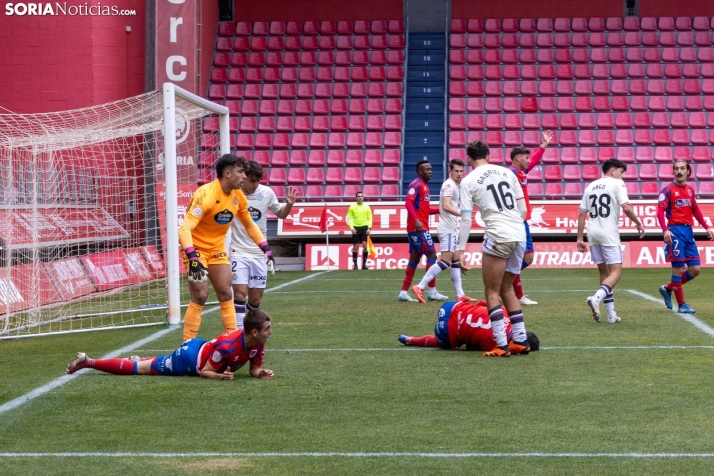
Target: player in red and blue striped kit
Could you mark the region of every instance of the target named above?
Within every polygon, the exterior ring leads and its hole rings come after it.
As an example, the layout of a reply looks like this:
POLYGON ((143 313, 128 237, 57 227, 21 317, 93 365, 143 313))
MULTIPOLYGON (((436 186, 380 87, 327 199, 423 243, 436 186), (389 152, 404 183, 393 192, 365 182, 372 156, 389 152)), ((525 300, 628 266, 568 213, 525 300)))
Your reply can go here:
MULTIPOLYGON (((427 184, 432 177, 432 167, 427 160, 421 160, 415 165, 418 177, 410 183, 406 198, 405 205, 408 213, 407 220, 407 231, 409 242, 409 257, 402 288, 398 297, 398 301, 415 302, 419 301, 410 297, 408 293, 415 273, 422 255, 426 255, 427 261, 426 270, 436 263, 437 256, 433 240, 429 231, 429 215, 439 214, 439 207, 430 208, 430 191, 427 184)), ((446 301, 447 297, 440 294, 436 291, 436 280, 432 279, 429 283, 428 300, 446 301)))
POLYGON ((274 374, 272 370, 262 368, 262 360, 264 353, 264 345, 272 333, 270 315, 258 310, 252 310, 245 316, 244 328, 220 335, 210 341, 197 338, 187 340, 175 351, 169 355, 154 357, 140 357, 103 359, 92 359, 80 351, 76 360, 69 364, 66 373, 72 374, 84 368, 89 368, 117 375, 201 376, 202 378, 232 380, 235 371, 250 362, 249 373, 251 377, 270 379, 274 374))
MULTIPOLYGON (((434 335, 427 335, 419 337, 412 337, 404 335, 399 335, 398 340, 406 346, 437 347, 444 349, 457 349, 463 346, 469 351, 486 351, 485 356, 493 356, 489 351, 497 347, 485 301, 472 301, 448 302, 442 305, 437 314, 438 320, 434 329, 434 335)), ((511 354, 527 354, 531 351, 539 351, 539 341, 536 335, 530 331, 526 331, 528 345, 524 346, 513 342, 511 334, 512 330, 510 321, 506 309, 502 307, 504 327, 508 340, 509 349, 511 354)))
POLYGON ((694 188, 685 183, 692 172, 690 164, 683 160, 676 160, 673 165, 674 181, 663 188, 660 193, 657 217, 664 234, 664 248, 666 260, 671 263, 672 269, 671 282, 658 288, 668 309, 673 309, 671 296, 674 292, 678 305, 678 313, 692 314, 696 312, 684 301, 683 285, 700 275, 700 258, 693 232, 693 217, 706 230, 710 240, 714 240, 714 230, 709 228, 696 201, 694 188))

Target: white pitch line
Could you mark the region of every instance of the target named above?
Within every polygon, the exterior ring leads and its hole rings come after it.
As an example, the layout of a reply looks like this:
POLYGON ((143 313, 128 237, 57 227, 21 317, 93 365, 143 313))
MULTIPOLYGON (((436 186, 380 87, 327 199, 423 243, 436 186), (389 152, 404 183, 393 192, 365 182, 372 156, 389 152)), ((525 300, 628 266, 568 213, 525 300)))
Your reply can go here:
POLYGON ((44 457, 61 458, 101 457, 108 458, 126 458, 130 457, 153 458, 195 458, 238 457, 243 458, 250 457, 254 458, 287 457, 315 457, 319 458, 330 457, 363 458, 400 458, 404 457, 415 458, 634 458, 638 459, 645 458, 673 459, 678 458, 714 458, 714 453, 642 453, 638 452, 622 453, 588 453, 584 452, 562 453, 530 452, 509 453, 501 452, 496 453, 478 452, 449 453, 437 452, 253 452, 249 453, 209 452, 179 453, 118 452, 73 452, 39 453, 6 452, 0 454, 0 458, 40 458, 44 457))
MULTIPOLYGON (((694 317, 693 315, 689 314, 679 314, 676 310, 672 309, 673 312, 686 321, 689 322, 710 336, 714 337, 714 329, 708 325, 694 317)), ((627 291, 650 301, 656 302, 664 306, 663 300, 647 294, 631 289, 627 291)))
MULTIPOLYGON (((305 294, 328 293, 337 293, 341 294, 350 293, 357 293, 361 294, 372 293, 385 293, 390 294, 398 292, 393 290, 382 291, 374 290, 370 291, 360 290, 312 290, 308 291, 301 291, 297 292, 293 291, 282 291, 275 294, 305 294)), ((554 293, 577 292, 592 292, 592 289, 567 289, 565 290, 538 290, 533 292, 537 294, 544 293, 554 293)), ((482 292, 482 290, 477 290, 477 292, 482 292)))
MULTIPOLYGON (((637 350, 660 349, 670 350, 675 349, 714 349, 714 345, 691 346, 679 345, 662 345, 658 346, 563 346, 541 347, 540 350, 637 350)), ((437 348, 432 348, 417 346, 401 346, 403 347, 383 348, 307 348, 285 349, 265 349, 265 352, 287 352, 291 353, 304 352, 377 352, 400 351, 430 350, 442 350, 437 348)), ((135 349, 134 351, 149 353, 171 352, 175 349, 135 349)), ((459 351, 466 351, 463 348, 459 351)))
MULTIPOLYGON (((14 409, 50 391, 67 383, 75 378, 82 373, 84 373, 90 369, 84 369, 70 375, 64 375, 38 388, 31 391, 26 394, 9 401, 0 406, 0 414, 14 409)), ((146 344, 155 340, 176 329, 172 327, 164 329, 134 343, 112 352, 102 357, 104 359, 117 357, 122 354, 128 353, 142 345, 146 344)))
MULTIPOLYGON (((0 405, 0 414, 14 409, 25 403, 30 401, 46 393, 67 383, 79 375, 91 369, 83 369, 71 375, 65 375, 49 382, 46 384, 23 395, 0 405)), ((163 336, 172 331, 179 329, 179 326, 164 329, 134 343, 106 354, 102 359, 113 358, 134 351, 141 346, 153 341, 163 336)), ((267 289, 265 293, 293 284, 309 279, 324 273, 324 271, 282 284, 273 288, 267 289)), ((221 308, 218 306, 214 306, 202 312, 202 314, 209 314, 221 308)))

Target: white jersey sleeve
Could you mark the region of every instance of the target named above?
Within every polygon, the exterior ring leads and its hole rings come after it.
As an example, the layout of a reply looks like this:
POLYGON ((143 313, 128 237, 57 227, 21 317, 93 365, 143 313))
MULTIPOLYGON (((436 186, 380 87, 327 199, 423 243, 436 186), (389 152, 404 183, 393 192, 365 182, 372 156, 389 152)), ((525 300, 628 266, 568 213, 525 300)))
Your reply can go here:
POLYGON ((441 188, 439 206, 439 223, 437 229, 437 233, 442 234, 451 234, 459 232, 458 217, 444 210, 444 198, 449 196, 451 205, 456 209, 460 208, 459 202, 460 190, 460 186, 451 179, 449 178, 444 183, 441 188))
POLYGON ((590 184, 586 189, 580 205, 580 209, 587 212, 589 216, 586 233, 588 242, 592 245, 609 246, 619 246, 621 242, 618 228, 622 204, 629 202, 624 181, 609 177, 603 177, 590 184))
POLYGON ((462 204, 462 209, 470 209, 474 205, 478 208, 478 212, 485 225, 485 235, 498 243, 513 242, 521 242, 526 240, 525 229, 517 201, 524 199, 523 192, 515 174, 505 168, 488 164, 477 167, 461 182, 462 204))
MULTIPOLYGON (((267 236, 267 215, 268 209, 274 213, 278 213, 282 207, 273 191, 268 187, 260 184, 254 193, 246 196, 248 203, 248 209, 253 220, 262 232, 264 236, 267 236)), ((239 256, 262 257, 265 255, 252 240, 239 220, 233 220, 231 224, 231 243, 229 251, 232 256, 239 256)))

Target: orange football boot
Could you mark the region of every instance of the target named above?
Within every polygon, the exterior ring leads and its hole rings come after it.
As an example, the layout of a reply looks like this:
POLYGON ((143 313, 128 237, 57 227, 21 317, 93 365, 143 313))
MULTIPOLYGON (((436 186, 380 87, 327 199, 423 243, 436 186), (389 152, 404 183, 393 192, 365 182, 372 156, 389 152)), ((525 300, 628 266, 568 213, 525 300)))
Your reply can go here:
POLYGON ((414 294, 419 302, 422 303, 426 303, 426 302, 423 296, 423 291, 418 285, 414 285, 411 289, 414 294))
POLYGON ((522 343, 518 343, 514 341, 510 341, 508 344, 509 350, 511 354, 527 355, 530 351, 530 347, 527 341, 522 343))
POLYGON ((495 347, 490 351, 483 354, 484 357, 510 357, 511 354, 508 346, 504 346, 502 347, 499 346, 495 347))

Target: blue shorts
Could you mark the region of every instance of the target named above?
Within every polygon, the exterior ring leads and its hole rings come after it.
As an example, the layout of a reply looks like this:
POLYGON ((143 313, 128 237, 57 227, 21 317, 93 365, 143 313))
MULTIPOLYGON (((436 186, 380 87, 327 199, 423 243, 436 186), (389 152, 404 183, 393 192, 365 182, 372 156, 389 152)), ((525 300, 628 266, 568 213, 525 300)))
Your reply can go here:
POLYGON ((409 246, 409 253, 418 253, 423 254, 436 251, 433 239, 428 231, 423 231, 421 232, 408 232, 409 246))
POLYGON ((529 225, 527 221, 524 221, 524 223, 526 234, 526 241, 525 254, 534 252, 534 249, 532 236, 530 232, 529 225))
POLYGON ((169 355, 156 357, 152 362, 151 367, 152 373, 164 376, 197 376, 198 372, 197 365, 198 355, 201 348, 206 342, 204 339, 194 338, 183 343, 179 348, 169 355))
POLYGON ((438 319, 434 329, 434 334, 438 341, 440 348, 450 349, 451 347, 448 328, 448 324, 453 307, 459 302, 453 301, 445 303, 441 306, 437 314, 438 319))
POLYGON ((685 263, 689 266, 700 266, 700 256, 694 238, 692 227, 688 225, 672 225, 667 228, 673 233, 672 240, 672 245, 664 244, 664 249, 666 261, 672 263, 672 267, 683 267, 685 263))

